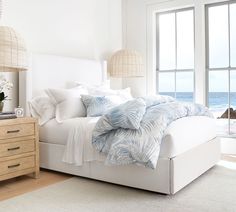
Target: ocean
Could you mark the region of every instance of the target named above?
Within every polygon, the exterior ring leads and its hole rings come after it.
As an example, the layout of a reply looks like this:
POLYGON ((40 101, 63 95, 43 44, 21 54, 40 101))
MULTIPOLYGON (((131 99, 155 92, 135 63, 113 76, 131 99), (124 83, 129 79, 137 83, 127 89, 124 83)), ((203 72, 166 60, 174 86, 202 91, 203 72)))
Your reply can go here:
MULTIPOLYGON (((226 110, 228 107, 228 93, 226 92, 210 92, 209 95, 209 108, 215 110, 226 110)), ((194 97, 194 93, 190 92, 177 92, 176 95, 176 99, 180 101, 187 102, 193 102, 194 97)), ((235 110, 236 108, 236 92, 231 92, 230 96, 231 98, 231 108, 232 106, 235 110)), ((162 92, 159 94, 163 95, 167 95, 170 96, 175 97, 175 93, 173 92, 162 92)))
MULTIPOLYGON (((228 107, 228 93, 226 92, 210 92, 209 95, 209 107, 215 118, 219 118, 225 112, 228 107)), ((236 137, 236 119, 231 119, 230 122, 230 126, 229 124, 229 120, 227 119, 215 119, 217 120, 216 125, 217 123, 217 134, 221 136, 229 135, 233 137, 236 137)), ((193 102, 194 96, 195 95, 191 92, 177 92, 176 95, 177 100, 185 102, 193 102)), ((231 103, 230 107, 232 107, 235 111, 236 109, 236 92, 232 92, 230 95, 231 99, 231 103)), ((161 95, 168 95, 174 97, 175 97, 175 93, 173 92, 162 92, 161 95)))

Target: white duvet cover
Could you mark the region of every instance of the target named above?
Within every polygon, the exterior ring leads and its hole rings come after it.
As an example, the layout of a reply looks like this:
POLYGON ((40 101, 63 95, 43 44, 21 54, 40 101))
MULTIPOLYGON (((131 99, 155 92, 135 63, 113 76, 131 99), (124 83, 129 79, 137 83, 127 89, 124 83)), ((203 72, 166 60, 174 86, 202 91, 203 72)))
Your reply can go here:
MULTIPOLYGON (((65 145, 65 153, 63 159, 64 162, 72 164, 79 166, 83 165, 83 162, 94 161, 101 161, 105 160, 105 156, 95 151, 91 143, 91 138, 93 129, 99 117, 88 117, 86 118, 78 118, 67 120, 60 124, 59 124, 54 120, 52 120, 42 127, 40 129, 40 141, 43 142, 65 145)), ((207 117, 199 116, 192 116, 179 119, 171 123, 165 132, 162 142, 161 146, 160 157, 165 158, 172 158, 186 151, 212 139, 216 137, 216 133, 215 120, 207 117)))

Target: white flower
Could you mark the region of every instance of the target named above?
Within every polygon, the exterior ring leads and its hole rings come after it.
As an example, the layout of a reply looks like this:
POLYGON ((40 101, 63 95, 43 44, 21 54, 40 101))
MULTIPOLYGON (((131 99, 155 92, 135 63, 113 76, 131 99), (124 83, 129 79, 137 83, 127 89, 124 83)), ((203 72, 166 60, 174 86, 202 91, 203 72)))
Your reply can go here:
POLYGON ((4 91, 12 89, 13 85, 13 83, 12 83, 6 79, 6 78, 2 73, 0 76, 0 92, 4 92, 4 91))
POLYGON ((6 79, 4 75, 2 73, 0 76, 0 83, 2 81, 6 81, 6 79))

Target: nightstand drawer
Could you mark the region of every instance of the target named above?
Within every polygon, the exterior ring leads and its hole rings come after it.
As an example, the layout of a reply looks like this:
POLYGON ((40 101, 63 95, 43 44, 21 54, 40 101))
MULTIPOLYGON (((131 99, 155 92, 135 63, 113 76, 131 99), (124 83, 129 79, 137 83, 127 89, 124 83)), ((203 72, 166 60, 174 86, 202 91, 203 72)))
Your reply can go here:
POLYGON ((11 143, 0 144, 0 157, 5 157, 19 154, 24 153, 31 152, 35 150, 35 140, 25 140, 27 141, 22 141, 11 143))
POLYGON ((29 168, 33 168, 35 165, 35 160, 34 156, 28 156, 28 157, 11 160, 0 163, 0 175, 4 175, 7 174, 21 170, 23 170, 29 168))
POLYGON ((13 137, 27 136, 34 135, 34 124, 30 124, 31 123, 27 124, 20 124, 5 126, 1 126, 0 129, 0 139, 15 138, 13 137))

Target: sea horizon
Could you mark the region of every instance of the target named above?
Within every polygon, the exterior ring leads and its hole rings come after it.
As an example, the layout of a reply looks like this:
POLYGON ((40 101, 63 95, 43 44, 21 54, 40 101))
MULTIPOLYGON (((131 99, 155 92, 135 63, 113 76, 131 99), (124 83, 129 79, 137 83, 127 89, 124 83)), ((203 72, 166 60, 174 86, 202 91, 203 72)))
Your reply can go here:
MULTIPOLYGON (((228 108, 228 92, 209 92, 208 99, 209 97, 209 108, 213 109, 214 110, 223 110, 228 108)), ((176 92, 176 98, 178 101, 189 102, 193 102, 194 97, 194 93, 192 92, 176 92)), ((236 92, 231 92, 230 94, 230 98, 231 102, 230 107, 236 109, 236 92)), ((158 94, 162 95, 166 95, 171 96, 175 98, 175 92, 161 92, 158 94)))

